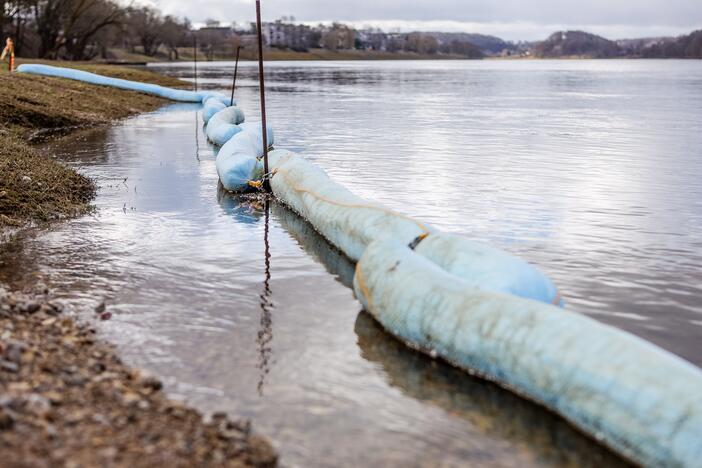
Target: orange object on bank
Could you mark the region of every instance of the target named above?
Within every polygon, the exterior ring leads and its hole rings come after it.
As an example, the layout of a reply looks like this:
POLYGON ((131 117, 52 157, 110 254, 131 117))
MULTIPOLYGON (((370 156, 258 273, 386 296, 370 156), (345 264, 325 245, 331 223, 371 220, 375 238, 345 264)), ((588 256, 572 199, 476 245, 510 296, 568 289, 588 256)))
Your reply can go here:
POLYGON ((9 71, 14 71, 14 61, 15 57, 14 52, 14 44, 11 38, 8 37, 6 40, 6 45, 0 57, 0 60, 4 60, 7 55, 9 59, 8 67, 9 71))

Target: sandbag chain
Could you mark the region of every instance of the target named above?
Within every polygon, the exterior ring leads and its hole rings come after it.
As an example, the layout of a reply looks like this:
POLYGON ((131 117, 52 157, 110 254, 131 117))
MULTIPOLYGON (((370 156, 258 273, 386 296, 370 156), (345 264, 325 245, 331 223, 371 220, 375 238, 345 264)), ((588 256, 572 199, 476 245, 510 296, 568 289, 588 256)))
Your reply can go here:
POLYGON ((247 182, 249 186, 254 188, 260 191, 263 191, 263 186, 265 182, 271 180, 276 173, 277 173, 277 169, 274 169, 274 170, 268 173, 263 175, 260 180, 254 180, 256 181, 251 180, 247 182))

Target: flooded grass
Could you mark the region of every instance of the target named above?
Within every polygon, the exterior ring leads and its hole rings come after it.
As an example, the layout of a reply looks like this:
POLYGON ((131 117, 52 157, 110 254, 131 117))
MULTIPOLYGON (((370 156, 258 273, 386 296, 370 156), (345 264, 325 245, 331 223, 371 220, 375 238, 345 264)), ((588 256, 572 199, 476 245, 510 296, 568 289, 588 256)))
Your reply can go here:
POLYGON ((90 209, 89 204, 95 193, 96 187, 92 180, 42 154, 18 138, 9 136, 0 138, 0 203, 0 226, 20 226, 27 221, 45 222, 85 213, 90 209))
MULTIPOLYGON (((138 93, 90 85, 63 79, 4 72, 0 73, 0 122, 2 126, 0 133, 0 228, 21 226, 29 222, 44 222, 86 213, 95 191, 94 183, 71 168, 66 168, 31 145, 68 134, 78 129, 102 125, 144 111, 152 110, 165 103, 162 99, 138 93)), ((171 86, 189 86, 183 81, 138 69, 91 64, 78 65, 59 62, 44 62, 64 66, 68 66, 119 78, 142 81, 171 86)))

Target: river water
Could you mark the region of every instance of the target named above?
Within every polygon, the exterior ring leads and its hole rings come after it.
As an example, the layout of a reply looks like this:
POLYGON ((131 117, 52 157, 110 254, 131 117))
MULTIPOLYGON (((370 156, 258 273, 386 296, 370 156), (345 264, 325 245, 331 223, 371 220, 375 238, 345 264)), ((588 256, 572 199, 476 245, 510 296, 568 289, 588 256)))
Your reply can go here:
MULTIPOLYGON (((218 191, 214 148, 205 141, 196 105, 172 105, 107 128, 85 132, 44 149, 98 180, 97 213, 15 239, 0 255, 0 281, 16 285, 39 281, 48 286, 78 313, 87 316, 103 297, 114 317, 98 326, 101 333, 118 346, 127 361, 162 376, 170 393, 206 411, 223 411, 252 419, 256 429, 272 438, 286 466, 455 466, 473 464, 504 466, 620 465, 618 459, 547 412, 504 391, 409 350, 382 331, 361 309, 349 286, 354 265, 325 243, 304 221, 280 205, 241 199, 218 191)), ((332 62, 272 63, 267 66, 269 113, 279 147, 300 151, 358 194, 451 231, 491 243, 537 264, 556 281, 569 308, 639 335, 701 366, 702 360, 702 61, 608 61, 332 62)), ((249 62, 241 65, 237 98, 251 121, 259 111, 256 68, 249 62)), ((199 64, 199 86, 225 91, 231 80, 232 63, 199 64)), ((192 64, 162 65, 158 71, 193 80, 192 64)))

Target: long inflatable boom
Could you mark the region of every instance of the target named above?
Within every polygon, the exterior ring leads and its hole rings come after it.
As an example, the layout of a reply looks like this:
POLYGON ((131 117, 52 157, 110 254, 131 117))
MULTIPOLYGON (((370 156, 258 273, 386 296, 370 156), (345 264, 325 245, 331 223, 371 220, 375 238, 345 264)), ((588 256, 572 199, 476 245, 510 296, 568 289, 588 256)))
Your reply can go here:
POLYGON ((412 347, 432 355, 438 355, 457 366, 495 382, 551 409, 584 431, 630 459, 651 467, 699 466, 702 461, 702 374, 699 368, 639 338, 580 314, 510 295, 480 290, 476 284, 451 274, 399 242, 388 241, 370 244, 357 266, 354 282, 356 295, 365 307, 387 330, 412 347))
POLYGON ((108 77, 84 71, 60 67, 37 64, 22 64, 17 68, 17 72, 69 79, 97 85, 106 86, 127 90, 136 91, 160 97, 171 100, 185 102, 202 102, 208 98, 213 97, 228 106, 232 104, 229 98, 219 93, 203 91, 199 92, 169 88, 158 85, 108 77))
POLYGON ((271 187, 275 195, 300 215, 312 223, 316 230, 353 260, 357 262, 372 242, 391 240, 407 245, 417 241, 416 251, 451 273, 472 281, 483 289, 507 293, 551 304, 561 305, 561 299, 553 282, 535 267, 520 259, 487 245, 459 236, 445 234, 426 224, 378 204, 366 201, 330 179, 323 170, 296 154, 283 150, 274 150, 269 155, 273 174, 271 180, 271 187))

